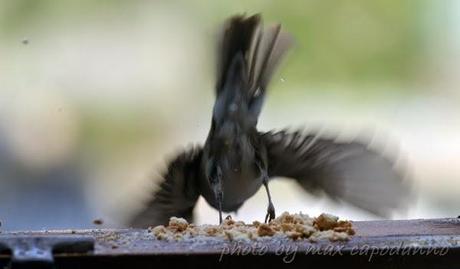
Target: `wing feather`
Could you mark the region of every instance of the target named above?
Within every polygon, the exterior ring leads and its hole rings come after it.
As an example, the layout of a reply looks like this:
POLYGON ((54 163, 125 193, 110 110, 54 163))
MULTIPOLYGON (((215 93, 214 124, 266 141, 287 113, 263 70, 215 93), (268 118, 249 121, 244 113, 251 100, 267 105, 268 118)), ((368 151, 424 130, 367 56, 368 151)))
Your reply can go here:
POLYGON ((167 224, 171 216, 186 218, 190 223, 193 219, 193 210, 199 196, 198 185, 198 179, 202 175, 201 165, 202 147, 194 147, 178 155, 175 159, 171 161, 158 188, 149 199, 142 210, 133 217, 130 222, 131 227, 145 228, 151 226, 167 224))
POLYGON ((311 133, 279 131, 260 134, 263 142, 267 148, 269 177, 286 177, 295 179, 306 191, 314 193, 323 192, 337 200, 343 200, 377 215, 384 216, 389 216, 393 210, 403 207, 410 193, 409 185, 401 170, 396 169, 394 161, 371 149, 364 143, 357 141, 342 142, 337 139, 325 137, 317 133, 311 133))

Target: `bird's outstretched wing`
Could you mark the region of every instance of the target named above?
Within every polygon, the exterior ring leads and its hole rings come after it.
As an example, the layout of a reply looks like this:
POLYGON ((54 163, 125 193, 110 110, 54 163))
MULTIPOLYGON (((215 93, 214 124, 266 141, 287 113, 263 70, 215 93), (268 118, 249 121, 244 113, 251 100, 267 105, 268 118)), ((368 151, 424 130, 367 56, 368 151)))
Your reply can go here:
POLYGON ((357 141, 345 142, 340 142, 335 139, 327 138, 317 134, 305 134, 300 131, 294 132, 280 131, 276 132, 261 133, 261 141, 266 145, 268 156, 268 172, 270 177, 286 177, 295 179, 306 191, 315 193, 319 191, 325 193, 334 199, 343 200, 377 215, 388 217, 393 210, 402 207, 404 201, 409 195, 409 186, 401 173, 394 166, 394 162, 375 151, 368 148, 366 144, 357 141))
POLYGON ((158 188, 147 202, 143 209, 130 220, 130 227, 145 228, 151 226, 167 224, 170 217, 174 216, 184 218, 191 222, 193 218, 193 210, 199 196, 198 185, 198 179, 202 174, 201 167, 202 147, 195 147, 183 152, 174 159, 169 165, 158 188))

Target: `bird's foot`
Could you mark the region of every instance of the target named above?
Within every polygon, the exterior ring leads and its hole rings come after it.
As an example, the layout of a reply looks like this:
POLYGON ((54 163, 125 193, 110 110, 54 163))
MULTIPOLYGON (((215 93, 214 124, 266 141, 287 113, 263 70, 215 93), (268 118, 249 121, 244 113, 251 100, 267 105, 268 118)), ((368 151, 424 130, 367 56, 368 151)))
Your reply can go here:
POLYGON ((275 214, 275 209, 272 203, 269 203, 269 205, 267 209, 267 213, 265 219, 265 223, 269 223, 271 220, 275 219, 276 215, 275 214))

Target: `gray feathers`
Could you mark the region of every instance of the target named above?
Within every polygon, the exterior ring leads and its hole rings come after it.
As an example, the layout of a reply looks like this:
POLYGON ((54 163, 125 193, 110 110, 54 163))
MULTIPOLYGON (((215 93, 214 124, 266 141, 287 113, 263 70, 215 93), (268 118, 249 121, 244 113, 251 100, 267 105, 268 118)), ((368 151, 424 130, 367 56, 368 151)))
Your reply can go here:
POLYGON ((401 207, 410 194, 409 185, 404 179, 402 172, 396 169, 393 161, 376 151, 370 149, 361 141, 340 142, 334 139, 323 137, 314 133, 303 134, 299 131, 290 133, 285 131, 261 133, 263 142, 267 146, 269 165, 269 176, 274 177, 287 177, 295 179, 307 192, 323 192, 332 198, 345 201, 380 216, 389 216, 392 211, 401 207))
MULTIPOLYGON (((255 124, 260 113, 267 88, 272 76, 281 60, 292 44, 292 38, 286 33, 281 31, 280 24, 264 29, 259 15, 254 15, 249 17, 241 16, 235 16, 229 19, 224 25, 218 45, 217 73, 216 94, 218 100, 221 94, 230 94, 228 93, 222 93, 230 86, 233 92, 240 92, 245 99, 248 112, 245 116, 250 117, 255 124), (238 70, 244 73, 240 76, 244 79, 243 83, 235 81, 229 80, 229 75, 233 73, 232 67, 236 58, 243 58, 244 67, 238 70), (235 84, 241 84, 240 88, 235 84)), ((222 110, 221 103, 217 102, 215 110, 222 110)), ((225 100, 230 100, 230 97, 226 97, 225 100)))
POLYGON ((261 110, 267 87, 276 68, 292 43, 292 39, 285 33, 280 30, 280 24, 264 30, 259 14, 250 17, 238 16, 230 18, 224 26, 218 45, 216 100, 210 132, 203 148, 196 147, 182 153, 172 160, 164 174, 162 182, 141 211, 131 220, 131 227, 146 227, 150 225, 166 224, 171 216, 182 217, 192 221, 194 205, 201 194, 211 206, 236 209, 258 190, 263 182, 257 175, 265 175, 264 184, 268 182, 267 177, 288 177, 296 180, 302 188, 309 192, 322 192, 337 200, 343 200, 376 214, 386 216, 394 209, 401 206, 408 195, 409 189, 401 173, 394 168, 393 161, 370 149, 361 141, 342 142, 313 133, 307 134, 298 131, 290 133, 285 131, 261 133, 256 130, 257 119, 261 110), (215 197, 226 198, 221 201, 215 197))
POLYGON ((200 166, 202 154, 202 147, 194 147, 178 155, 175 159, 170 162, 166 171, 158 188, 149 199, 144 208, 133 217, 130 222, 130 227, 147 227, 154 225, 166 224, 171 216, 183 217, 191 222, 193 218, 193 210, 199 197, 198 178, 203 174, 200 166))

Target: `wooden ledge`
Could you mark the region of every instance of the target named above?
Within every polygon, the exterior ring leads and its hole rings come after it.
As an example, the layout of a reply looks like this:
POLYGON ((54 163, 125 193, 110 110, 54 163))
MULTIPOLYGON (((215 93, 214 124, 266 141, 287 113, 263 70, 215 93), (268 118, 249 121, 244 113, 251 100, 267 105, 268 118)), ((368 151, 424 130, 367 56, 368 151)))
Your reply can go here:
POLYGON ((182 266, 187 269, 192 268, 251 266, 290 267, 305 268, 311 266, 354 266, 360 268, 450 268, 460 265, 460 218, 446 218, 440 219, 400 220, 388 221, 360 221, 352 223, 357 233, 347 242, 332 242, 325 240, 314 243, 304 240, 293 241, 285 238, 262 238, 252 241, 230 241, 218 238, 202 237, 171 242, 158 240, 147 230, 137 229, 125 229, 65 230, 5 232, 0 233, 0 266, 6 266, 13 260, 13 267, 18 267, 24 264, 46 266, 56 265, 60 268, 85 268, 102 266, 135 268, 173 266, 182 266))

